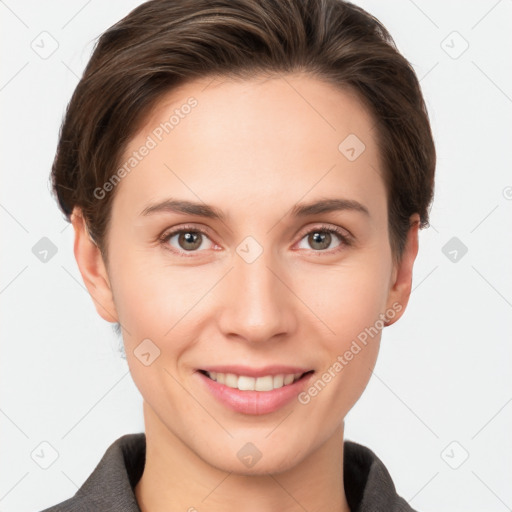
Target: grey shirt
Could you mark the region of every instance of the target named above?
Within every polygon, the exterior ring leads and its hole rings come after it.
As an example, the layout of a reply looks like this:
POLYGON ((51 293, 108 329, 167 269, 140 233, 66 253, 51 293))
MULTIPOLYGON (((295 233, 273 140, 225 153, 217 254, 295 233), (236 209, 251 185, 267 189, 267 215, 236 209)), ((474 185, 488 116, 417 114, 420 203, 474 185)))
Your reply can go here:
MULTIPOLYGON (((146 441, 145 433, 125 434, 111 444, 94 470, 74 496, 56 505, 41 512, 140 512, 133 489, 142 475, 145 463, 146 441)), ((344 440, 343 476, 345 493, 351 512, 415 512, 404 499, 397 495, 391 476, 381 460, 368 448, 352 441, 344 440)))

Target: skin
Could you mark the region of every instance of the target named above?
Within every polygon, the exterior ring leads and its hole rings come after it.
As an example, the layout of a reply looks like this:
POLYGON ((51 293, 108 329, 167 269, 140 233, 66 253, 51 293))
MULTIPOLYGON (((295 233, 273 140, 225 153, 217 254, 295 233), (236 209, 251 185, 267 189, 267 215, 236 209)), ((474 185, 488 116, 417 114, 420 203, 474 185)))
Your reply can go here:
POLYGON ((413 215, 402 262, 394 263, 389 240, 386 197, 379 152, 375 141, 374 120, 353 92, 336 88, 307 75, 292 74, 270 78, 198 80, 164 96, 127 148, 125 157, 140 147, 155 128, 193 95, 199 103, 116 187, 108 238, 109 266, 105 264, 96 245, 89 238, 79 210, 74 211, 75 255, 81 273, 100 315, 109 322, 121 322, 129 369, 142 397, 147 443, 146 467, 135 491, 142 512, 201 510, 216 511, 349 511, 343 485, 343 437, 345 416, 363 393, 376 361, 380 343, 380 332, 306 405, 295 400, 273 413, 247 416, 224 407, 201 384, 194 370, 212 364, 243 364, 258 368, 270 364, 288 364, 314 369, 318 377, 327 370, 360 334, 395 304, 402 306, 388 325, 402 316, 410 296, 413 264, 418 250, 418 214, 413 215), (171 197, 209 204, 225 212, 225 221, 169 212, 139 216, 145 206, 171 197), (370 215, 348 209, 294 219, 288 212, 298 203, 327 198, 347 198, 365 205, 370 215), (157 242, 160 234, 186 223, 207 231, 199 248, 188 258, 168 249, 188 254, 177 235, 165 243, 157 242), (352 244, 346 245, 334 234, 324 250, 307 235, 321 224, 340 227, 352 234, 352 244), (337 147, 352 132, 367 146, 357 160, 349 161, 337 147), (254 238, 264 250, 256 260, 248 264, 235 250, 248 235, 254 238), (133 352, 148 337, 160 350, 160 356, 146 367, 133 352), (263 454, 251 469, 242 464, 236 454, 249 441, 263 454))

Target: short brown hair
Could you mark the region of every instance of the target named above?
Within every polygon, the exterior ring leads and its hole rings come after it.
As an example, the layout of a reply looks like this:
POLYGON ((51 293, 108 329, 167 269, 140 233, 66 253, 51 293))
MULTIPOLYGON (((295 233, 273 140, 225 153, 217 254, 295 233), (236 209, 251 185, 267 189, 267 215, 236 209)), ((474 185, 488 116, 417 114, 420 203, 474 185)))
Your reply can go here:
POLYGON ((114 190, 100 200, 93 192, 103 186, 114 173, 126 146, 136 133, 143 119, 161 97, 176 87, 194 79, 209 76, 220 76, 245 78, 264 73, 304 72, 339 87, 354 90, 374 116, 387 193, 390 241, 394 258, 400 261, 408 232, 410 214, 419 213, 421 227, 427 226, 430 206, 433 196, 436 154, 428 116, 418 80, 409 62, 399 53, 391 36, 379 21, 361 8, 343 0, 152 0, 142 4, 102 34, 67 108, 52 169, 52 186, 61 208, 68 220, 75 206, 80 207, 91 235, 101 249, 104 259, 108 259, 106 239, 114 190))

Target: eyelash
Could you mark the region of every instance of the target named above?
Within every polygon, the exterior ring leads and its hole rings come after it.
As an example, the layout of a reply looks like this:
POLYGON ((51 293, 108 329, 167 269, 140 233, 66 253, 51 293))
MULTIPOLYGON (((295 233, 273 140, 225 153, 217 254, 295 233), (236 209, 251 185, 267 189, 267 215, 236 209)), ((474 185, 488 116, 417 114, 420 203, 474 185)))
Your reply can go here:
MULTIPOLYGON (((311 229, 307 232, 303 233, 299 241, 312 233, 319 232, 325 232, 337 235, 339 237, 341 244, 334 249, 328 250, 310 250, 320 255, 325 253, 330 254, 336 253, 341 250, 346 246, 351 246, 353 242, 351 236, 346 234, 345 230, 334 226, 322 224, 311 229)), ((168 244, 170 238, 177 234, 189 232, 200 233, 209 238, 208 234, 205 230, 192 226, 186 225, 174 230, 165 232, 159 237, 159 241, 167 250, 184 257, 194 257, 194 253, 200 252, 202 251, 196 251, 182 252, 178 251, 174 248, 170 248, 168 244)))

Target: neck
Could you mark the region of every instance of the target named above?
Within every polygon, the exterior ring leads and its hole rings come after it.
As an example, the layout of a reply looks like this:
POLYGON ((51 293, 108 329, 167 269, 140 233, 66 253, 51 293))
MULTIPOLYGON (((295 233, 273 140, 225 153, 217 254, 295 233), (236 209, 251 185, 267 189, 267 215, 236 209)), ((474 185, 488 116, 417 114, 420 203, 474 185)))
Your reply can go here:
POLYGON ((350 512, 343 487, 343 421, 330 438, 315 451, 310 453, 297 465, 284 471, 259 475, 246 475, 227 472, 208 464, 187 446, 162 423, 145 401, 144 412, 146 439, 146 460, 143 474, 135 488, 136 499, 142 512, 197 512, 205 509, 211 512, 248 512, 264 510, 270 512, 302 512, 306 510, 321 512, 350 512))

